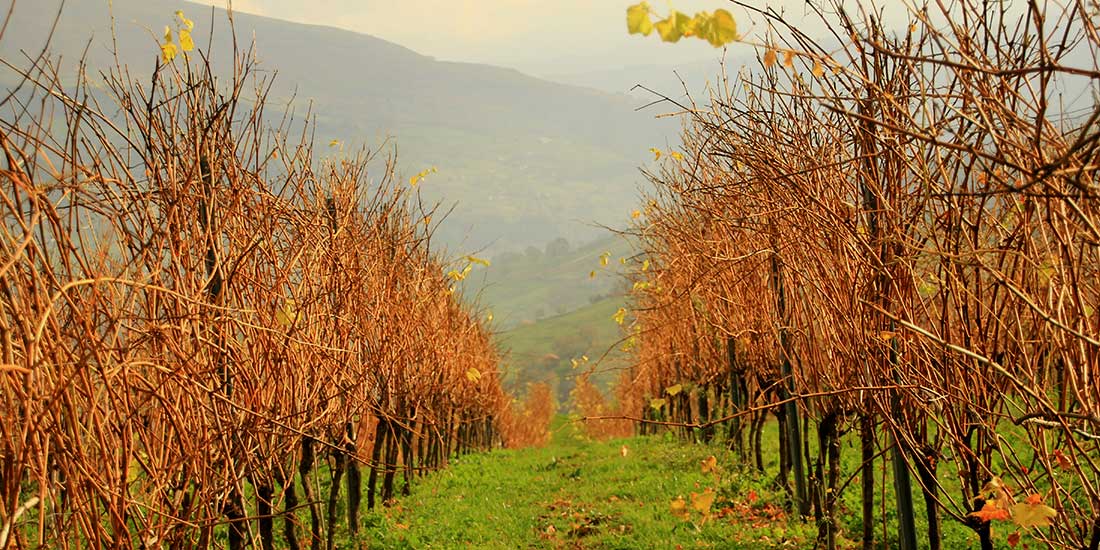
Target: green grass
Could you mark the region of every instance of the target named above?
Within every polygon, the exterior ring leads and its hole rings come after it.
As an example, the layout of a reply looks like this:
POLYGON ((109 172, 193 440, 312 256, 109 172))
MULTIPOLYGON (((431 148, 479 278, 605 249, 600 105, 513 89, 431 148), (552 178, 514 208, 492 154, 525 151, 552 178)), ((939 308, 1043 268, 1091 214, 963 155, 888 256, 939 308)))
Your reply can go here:
POLYGON ((754 473, 714 475, 702 472, 701 462, 713 454, 720 464, 731 464, 734 458, 722 449, 699 445, 685 445, 666 437, 635 438, 601 443, 584 440, 571 423, 558 427, 553 443, 545 448, 495 452, 464 457, 418 484, 411 496, 372 517, 372 528, 363 544, 369 548, 595 548, 785 548, 811 545, 813 530, 805 524, 789 521, 780 504, 785 497, 771 487, 769 482, 754 473), (670 511, 672 499, 703 493, 708 487, 719 491, 708 520, 698 511, 681 518, 670 511), (754 487, 755 500, 750 502, 746 487, 754 487), (748 522, 756 522, 758 526, 747 530, 748 522), (725 517, 717 517, 724 508, 725 517))
MULTIPOLYGON (((575 425, 559 419, 552 444, 540 449, 506 450, 462 457, 444 471, 430 475, 415 486, 412 495, 369 516, 371 527, 359 544, 367 548, 579 548, 590 549, 647 548, 722 548, 726 549, 813 548, 818 530, 811 517, 804 522, 791 519, 786 491, 775 484, 778 456, 776 422, 767 424, 763 439, 766 474, 744 465, 719 442, 709 445, 684 443, 669 434, 604 442, 586 440, 575 425), (690 508, 693 494, 701 494, 712 488, 716 495, 708 517, 696 511, 683 518, 670 511, 674 498, 683 497, 690 508), (700 464, 710 456, 716 457, 719 473, 705 473, 700 464)), ((876 463, 876 548, 896 548, 896 517, 889 463, 880 459, 876 463)), ((858 549, 861 532, 859 480, 855 477, 845 490, 839 510, 839 548, 858 549)), ((978 539, 970 529, 943 516, 943 549, 978 548, 978 539)), ((858 440, 851 433, 844 438, 842 480, 859 470, 858 440)), ((923 501, 917 486, 913 488, 919 547, 926 548, 923 501)), ((1000 522, 993 528, 996 549, 1009 549, 1005 537, 1014 529, 1000 522)), ((941 479, 956 496, 949 472, 941 469, 941 479)), ((1035 547, 1027 534, 1022 542, 1035 547)))

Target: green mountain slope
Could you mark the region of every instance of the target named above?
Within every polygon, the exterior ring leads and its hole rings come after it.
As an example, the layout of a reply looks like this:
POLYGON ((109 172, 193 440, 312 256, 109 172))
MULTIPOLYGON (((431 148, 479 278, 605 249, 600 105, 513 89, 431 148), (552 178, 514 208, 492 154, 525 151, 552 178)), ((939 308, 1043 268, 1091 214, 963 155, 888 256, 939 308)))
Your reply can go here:
POLYGON ((498 340, 506 353, 507 374, 506 383, 518 392, 529 382, 548 382, 556 389, 555 394, 559 404, 566 404, 578 374, 594 369, 593 381, 603 390, 608 390, 617 378, 619 372, 628 365, 628 355, 621 350, 620 341, 622 337, 620 326, 614 322, 613 315, 625 302, 623 296, 612 296, 566 314, 545 319, 532 324, 526 324, 500 334, 498 340), (579 360, 579 365, 574 369, 571 360, 579 360))
MULTIPOLYGON (((457 251, 515 249, 561 237, 584 242, 600 233, 582 221, 618 225, 626 216, 622 205, 633 203, 640 177, 635 167, 647 160, 647 147, 664 145, 679 130, 676 121, 653 121, 653 112, 635 112, 638 99, 545 81, 500 67, 440 61, 370 36, 327 27, 300 24, 244 14, 233 15, 240 49, 253 47, 264 77, 275 77, 268 113, 275 117, 289 103, 300 120, 307 111, 316 115, 319 144, 335 139, 346 143, 345 151, 361 145, 375 146, 394 136, 404 178, 432 165, 440 170, 421 185, 427 201, 458 205, 438 236, 457 251)), ((87 47, 90 76, 112 63, 111 44, 117 39, 121 61, 129 66, 135 80, 144 82, 159 52, 156 41, 179 8, 196 22, 195 36, 198 48, 210 52, 215 67, 226 75, 231 70, 232 37, 223 11, 192 3, 162 0, 112 0, 88 0, 66 3, 50 45, 53 58, 61 57, 64 74, 75 74, 76 60, 87 47), (115 35, 110 27, 113 10, 115 35)), ((0 56, 16 65, 27 65, 23 52, 35 56, 46 44, 59 0, 16 2, 12 20, 0 43, 0 56)), ((0 69, 0 81, 10 86, 15 75, 7 68, 0 69)))
POLYGON ((493 256, 491 267, 480 271, 465 283, 464 293, 468 296, 477 296, 480 302, 492 311, 498 326, 506 329, 522 324, 528 324, 552 316, 561 315, 586 306, 610 295, 622 293, 624 262, 634 262, 629 244, 619 237, 606 237, 574 248, 565 239, 558 239, 541 248, 529 247, 522 253, 504 253, 493 256), (601 265, 601 256, 607 254, 607 266, 601 265))

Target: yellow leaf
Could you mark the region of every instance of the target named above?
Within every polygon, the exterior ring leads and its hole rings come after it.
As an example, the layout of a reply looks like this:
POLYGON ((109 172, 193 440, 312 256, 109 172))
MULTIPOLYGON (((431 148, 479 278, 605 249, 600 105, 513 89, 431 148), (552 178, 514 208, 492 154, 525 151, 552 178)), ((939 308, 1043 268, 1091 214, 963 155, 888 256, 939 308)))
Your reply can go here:
POLYGON ((648 271, 650 264, 649 260, 648 259, 643 261, 642 267, 641 271, 644 272, 648 271))
POLYGON ((182 10, 178 10, 174 13, 180 20, 183 26, 189 31, 193 30, 195 24, 190 19, 186 18, 182 10))
POLYGON ((706 38, 714 47, 719 47, 739 39, 736 23, 731 14, 727 11, 723 9, 716 9, 706 26, 705 36, 700 36, 706 38))
POLYGON ((708 515, 715 499, 716 495, 713 489, 707 488, 701 493, 691 493, 692 509, 699 512, 704 515, 708 515))
POLYGON ((681 384, 676 384, 666 389, 666 393, 670 396, 675 396, 682 392, 683 388, 681 384))
POLYGON ((583 355, 582 354, 581 359, 584 362, 588 362, 589 360, 588 356, 587 355, 583 355))
POLYGON ((624 308, 620 307, 617 311, 612 317, 615 322, 620 325, 624 323, 627 312, 624 308))
POLYGON ((447 276, 456 281, 460 281, 464 279, 467 274, 460 272, 456 270, 450 270, 447 274, 447 276))
POLYGON ((653 25, 650 19, 650 9, 646 1, 627 8, 627 26, 629 34, 641 34, 647 36, 653 31, 653 25))
POLYGON ((478 369, 471 367, 466 372, 466 378, 471 382, 475 382, 475 383, 479 381, 482 375, 478 369))
POLYGON ((625 353, 631 351, 635 346, 637 342, 637 338, 635 336, 631 336, 624 342, 620 349, 625 353))
POLYGON ((424 179, 430 174, 437 172, 436 168, 432 167, 421 171, 417 175, 410 177, 410 186, 414 186, 424 179))
POLYGON ((641 215, 641 211, 639 210, 633 210, 631 213, 631 217, 632 219, 636 219, 640 217, 641 215))
POLYGON ((684 157, 681 153, 674 151, 670 153, 671 157, 678 161, 684 161, 684 157))
POLYGON ((657 31, 662 41, 673 43, 678 42, 680 38, 684 36, 686 32, 691 32, 692 19, 685 14, 673 9, 667 18, 654 24, 654 27, 657 31))
POLYGON ((811 71, 814 76, 820 79, 825 74, 824 68, 820 61, 815 60, 811 71))
POLYGON ((340 140, 336 139, 332 139, 329 143, 329 146, 335 148, 335 147, 339 147, 341 144, 340 140))
POLYGON ((626 445, 622 445, 620 450, 620 454, 623 458, 627 457, 629 453, 629 449, 626 445))
POLYGON ((173 60, 177 53, 177 48, 175 44, 171 43, 166 43, 161 45, 161 58, 165 63, 169 63, 173 60))
POLYGON ((486 267, 490 267, 491 264, 490 261, 483 259, 471 255, 466 257, 467 260, 473 263, 485 266, 486 267))
POLYGON ((1046 527, 1052 525, 1052 519, 1057 516, 1057 511, 1052 507, 1039 503, 1024 502, 1016 504, 1011 508, 1011 513, 1012 521, 1021 527, 1025 528, 1038 527, 1046 527))
POLYGON ((777 55, 775 49, 768 49, 763 58, 763 64, 765 68, 769 68, 775 65, 777 59, 777 55))
POLYGON ((287 299, 283 308, 277 310, 275 315, 277 323, 285 328, 288 328, 298 320, 298 314, 296 310, 296 302, 292 299, 287 299))
POLYGON ((715 456, 711 455, 706 459, 702 461, 701 465, 702 473, 713 473, 717 471, 717 460, 715 456))
POLYGON ((785 53, 783 65, 789 68, 794 68, 794 61, 795 55, 793 51, 788 50, 785 53))
POLYGON ((488 322, 492 322, 494 318, 492 311, 488 311, 486 315, 486 321, 488 322))
POLYGON ((190 30, 186 29, 182 29, 179 31, 180 45, 182 51, 187 52, 194 50, 194 44, 191 35, 190 30))
POLYGON ((650 407, 656 410, 659 410, 667 404, 667 400, 662 398, 655 398, 650 401, 650 407))
POLYGON ((173 43, 173 35, 172 31, 170 27, 166 25, 164 32, 164 43, 173 43))
POLYGON ((625 257, 619 259, 619 263, 622 265, 626 265, 627 261, 625 257))
POLYGON ((650 150, 654 155, 655 156, 654 161, 659 160, 662 154, 661 150, 660 150, 656 148, 650 148, 650 150))
POLYGON ((670 511, 674 516, 681 517, 685 517, 688 515, 687 504, 685 500, 681 497, 677 497, 671 501, 670 506, 670 511))

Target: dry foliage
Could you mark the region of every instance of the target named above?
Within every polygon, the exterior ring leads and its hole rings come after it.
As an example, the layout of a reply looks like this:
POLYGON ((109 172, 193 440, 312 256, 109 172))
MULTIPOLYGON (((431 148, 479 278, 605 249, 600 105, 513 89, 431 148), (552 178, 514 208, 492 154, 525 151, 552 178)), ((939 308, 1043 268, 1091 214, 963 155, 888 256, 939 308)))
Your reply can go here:
MULTIPOLYGON (((879 445, 889 446, 897 478, 912 476, 933 513, 925 519, 935 548, 940 514, 969 525, 991 546, 990 523, 975 515, 989 499, 981 488, 993 478, 1044 499, 1059 511, 1048 529, 1030 532, 1051 548, 1096 548, 1100 541, 1100 191, 1100 108, 1095 101, 1100 43, 1095 24, 1097 2, 986 3, 967 0, 910 12, 911 26, 897 35, 883 31, 873 13, 851 19, 837 2, 818 8, 821 20, 843 44, 836 49, 823 47, 773 12, 761 12, 777 41, 765 50, 760 69, 725 80, 705 105, 682 105, 687 118, 683 160, 667 160, 652 178, 657 187, 632 231, 644 251, 647 270, 635 273, 636 364, 620 385, 621 399, 649 431, 669 420, 689 437, 726 425, 731 447, 759 453, 759 429, 768 410, 776 413, 784 434, 781 476, 796 475, 792 495, 804 515, 813 509, 829 548, 835 544, 840 432, 861 431, 864 495, 875 495, 873 465, 879 445), (799 421, 817 428, 816 454, 810 455, 799 421), (787 64, 775 64, 775 51, 799 52, 787 64), (954 475, 962 492, 944 492, 940 484, 954 475), (1058 101, 1085 98, 1070 107, 1058 101)), ((874 507, 864 505, 864 547, 874 542, 874 507)))
POLYGON ((284 536, 292 548, 332 540, 337 529, 357 530, 362 484, 360 466, 368 468, 368 506, 393 497, 398 474, 406 490, 417 473, 444 465, 449 455, 499 443, 496 424, 511 402, 499 386, 497 354, 484 325, 455 297, 444 260, 430 249, 432 213, 408 187, 396 182, 390 161, 368 180, 368 153, 321 159, 312 151, 310 128, 265 112, 267 84, 255 69, 250 52, 235 52, 232 76, 219 82, 204 53, 195 49, 139 79, 121 65, 105 72, 102 84, 62 82, 62 72, 43 56, 21 73, 22 84, 5 97, 0 127, 2 193, 0 207, 0 547, 208 547, 222 531, 234 549, 251 540, 271 549, 274 518, 282 517, 284 536), (332 478, 332 491, 321 496, 315 475, 323 462, 332 478), (311 518, 309 534, 286 511, 308 507, 311 518), (341 488, 346 486, 347 516, 335 516, 341 488))

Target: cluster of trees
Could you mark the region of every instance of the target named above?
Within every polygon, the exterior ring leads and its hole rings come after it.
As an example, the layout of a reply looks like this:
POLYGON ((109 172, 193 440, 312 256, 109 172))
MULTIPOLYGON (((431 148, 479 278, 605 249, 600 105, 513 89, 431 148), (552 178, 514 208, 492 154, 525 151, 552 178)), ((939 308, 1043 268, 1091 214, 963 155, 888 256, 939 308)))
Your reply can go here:
POLYGON ((65 83, 51 61, 40 57, 5 98, 0 133, 2 191, 0 201, 0 548, 166 547, 203 549, 224 538, 231 548, 274 546, 277 519, 285 545, 332 548, 337 531, 357 532, 364 488, 368 508, 408 489, 415 475, 444 465, 454 453, 532 439, 529 433, 545 434, 549 416, 533 417, 501 390, 497 353, 480 315, 456 299, 450 265, 431 250, 432 211, 393 176, 392 163, 367 180, 367 153, 321 161, 312 149, 308 125, 299 128, 264 111, 267 86, 245 52, 234 52, 233 76, 219 85, 204 54, 196 50, 160 62, 150 78, 137 79, 123 66, 104 72, 101 85, 65 83), (328 476, 328 494, 320 494, 320 476, 328 476))
POLYGON ((919 530, 931 548, 940 548, 943 518, 972 527, 984 548, 993 548, 994 524, 1014 543, 1026 532, 1051 549, 1100 547, 1100 298, 1100 109, 1094 97, 1100 77, 1095 2, 992 3, 967 0, 912 11, 908 28, 888 33, 873 13, 850 14, 841 1, 811 4, 835 40, 825 47, 773 12, 759 12, 770 24, 760 70, 725 79, 705 104, 681 105, 687 115, 682 160, 670 159, 651 177, 656 187, 634 229, 647 267, 635 273, 631 333, 636 361, 619 386, 619 404, 648 431, 670 422, 688 438, 728 437, 729 446, 762 468, 760 434, 768 412, 778 417, 781 436, 780 477, 799 513, 817 520, 823 545, 834 549, 838 535, 837 503, 847 485, 841 476, 841 438, 850 431, 860 441, 863 533, 847 534, 874 547, 877 491, 889 491, 897 499, 898 545, 914 549, 919 530), (891 466, 891 487, 876 487, 875 463, 891 466), (926 517, 914 518, 913 493, 925 499, 926 517))

